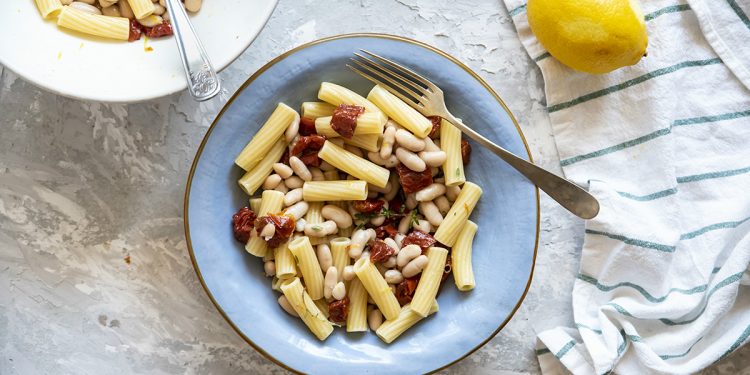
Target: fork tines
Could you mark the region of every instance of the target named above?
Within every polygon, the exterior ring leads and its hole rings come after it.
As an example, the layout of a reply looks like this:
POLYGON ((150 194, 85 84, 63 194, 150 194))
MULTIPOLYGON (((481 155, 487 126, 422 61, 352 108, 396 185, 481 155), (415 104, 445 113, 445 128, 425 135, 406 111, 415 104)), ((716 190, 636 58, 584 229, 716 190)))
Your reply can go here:
POLYGON ((356 58, 349 59, 361 69, 348 64, 346 65, 353 71, 376 84, 381 86, 404 101, 421 103, 425 96, 435 92, 435 85, 423 77, 411 70, 391 60, 365 50, 360 50, 365 54, 373 58, 354 52, 356 58))

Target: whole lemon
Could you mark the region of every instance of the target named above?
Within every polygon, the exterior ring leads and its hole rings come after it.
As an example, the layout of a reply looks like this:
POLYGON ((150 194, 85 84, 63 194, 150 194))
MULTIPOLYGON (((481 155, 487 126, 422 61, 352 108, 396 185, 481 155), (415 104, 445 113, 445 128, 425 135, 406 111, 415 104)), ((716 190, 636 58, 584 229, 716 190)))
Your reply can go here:
POLYGON ((598 74, 607 73, 619 68, 636 64, 644 56, 648 42, 644 17, 638 0, 528 0, 527 13, 531 29, 537 38, 550 54, 565 65, 580 71, 598 74))

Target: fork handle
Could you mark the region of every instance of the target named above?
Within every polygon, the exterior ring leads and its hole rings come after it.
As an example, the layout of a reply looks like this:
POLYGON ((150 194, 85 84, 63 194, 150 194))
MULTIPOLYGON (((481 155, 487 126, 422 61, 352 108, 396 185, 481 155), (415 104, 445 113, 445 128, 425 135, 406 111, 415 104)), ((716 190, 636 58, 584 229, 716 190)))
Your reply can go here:
POLYGON ((490 150, 527 178, 539 188, 570 212, 584 219, 592 219, 598 214, 600 206, 595 197, 577 185, 513 154, 494 143, 465 125, 452 115, 448 113, 443 117, 450 122, 470 138, 490 150))

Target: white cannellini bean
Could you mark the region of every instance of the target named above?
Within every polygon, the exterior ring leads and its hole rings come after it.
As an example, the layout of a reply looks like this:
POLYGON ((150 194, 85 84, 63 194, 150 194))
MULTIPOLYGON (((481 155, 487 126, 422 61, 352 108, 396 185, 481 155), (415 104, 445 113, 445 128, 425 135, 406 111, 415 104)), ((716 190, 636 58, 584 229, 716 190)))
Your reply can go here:
POLYGON ((378 152, 368 152, 367 157, 369 160, 376 164, 383 166, 387 168, 392 168, 398 165, 399 161, 395 155, 391 155, 386 158, 382 158, 378 152))
POLYGON ((270 277, 275 276, 276 271, 275 262, 271 260, 264 262, 264 271, 266 276, 270 277))
POLYGON ((356 259, 360 257, 365 245, 369 242, 369 233, 364 229, 358 229, 353 232, 351 239, 351 243, 349 247, 349 257, 356 259))
POLYGON ((273 237, 275 233, 275 228, 274 224, 270 223, 266 224, 268 225, 265 225, 259 235, 259 237, 261 237, 265 239, 269 239, 273 237))
POLYGON ((443 221, 443 217, 438 208, 436 204, 431 201, 424 202, 420 202, 419 209, 422 214, 433 227, 438 227, 443 221))
POLYGON ((157 15, 152 14, 146 17, 137 20, 137 22, 144 26, 149 27, 154 27, 163 23, 163 18, 157 15))
POLYGON ((399 161, 403 164, 408 168, 416 172, 423 172, 427 168, 426 164, 419 156, 408 150, 404 148, 400 147, 396 149, 395 153, 399 161))
POLYGON ((431 167, 431 169, 430 169, 432 177, 434 177, 440 173, 440 168, 436 167, 431 167))
POLYGON ((293 171, 290 167, 285 164, 281 163, 275 163, 274 165, 273 163, 273 168, 274 172, 283 178, 283 179, 287 179, 293 175, 293 171))
POLYGON ((432 228, 430 222, 427 220, 419 219, 417 225, 413 226, 413 229, 422 231, 426 233, 432 232, 432 228))
POLYGON ((296 219, 294 220, 300 220, 307 212, 309 208, 309 204, 304 201, 300 201, 289 207, 284 210, 284 214, 290 215, 296 219))
POLYGON ((438 183, 434 183, 420 190, 415 193, 415 199, 420 202, 428 201, 432 201, 436 198, 445 194, 446 189, 444 185, 438 183))
POLYGON ((418 152, 424 150, 425 146, 425 142, 421 139, 417 137, 407 130, 403 129, 396 130, 395 138, 397 143, 402 147, 409 150, 414 152, 418 152))
POLYGON ((347 266, 345 266, 342 272, 342 280, 347 281, 351 281, 356 275, 351 264, 347 266))
POLYGON ((306 220, 303 218, 299 218, 301 219, 296 220, 295 227, 295 231, 300 232, 304 231, 304 228, 306 224, 306 220))
POLYGON ((385 194, 383 198, 388 202, 389 201, 393 200, 399 192, 401 186, 400 183, 399 177, 397 173, 391 173, 390 178, 389 184, 391 184, 391 188, 389 192, 385 194))
POLYGON ((446 194, 445 194, 448 199, 448 200, 452 202, 456 200, 457 196, 460 194, 461 188, 458 186, 450 186, 446 188, 446 194))
POLYGON ((430 138, 428 137, 423 139, 425 142, 425 147, 424 151, 430 152, 437 151, 441 151, 440 147, 430 138))
POLYGON ((341 300, 345 298, 346 294, 346 290, 345 285, 343 282, 338 282, 334 287, 332 291, 332 297, 337 300, 341 300))
POLYGON ((319 168, 323 171, 332 171, 337 169, 326 161, 322 161, 320 164, 319 168))
POLYGON ((390 193, 390 192, 393 187, 389 180, 385 187, 380 187, 370 184, 368 184, 368 191, 372 191, 385 194, 390 193))
POLYGON ((374 228, 370 228, 366 230, 369 236, 369 240, 371 241, 375 241, 373 240, 377 239, 377 233, 374 228))
POLYGON ((379 328, 383 321, 383 316, 379 309, 372 309, 368 314, 368 325, 370 329, 370 330, 375 331, 379 328))
POLYGON ((331 266, 325 271, 324 282, 324 295, 326 299, 330 299, 332 296, 332 291, 338 281, 338 273, 335 267, 331 266))
POLYGON ((394 250, 394 254, 398 254, 399 250, 400 252, 400 247, 396 242, 395 240, 389 237, 388 237, 383 240, 385 244, 392 248, 394 250))
MULTIPOLYGON (((103 8, 109 7, 113 5, 119 1, 117 0, 98 0, 99 5, 103 8)), ((94 3, 89 3, 92 4, 94 3)))
POLYGON ((384 276, 386 271, 389 269, 382 264, 384 263, 376 263, 376 268, 381 275, 382 276, 384 276))
POLYGON ((356 259, 358 260, 360 258, 370 258, 370 252, 368 251, 363 251, 360 256, 360 257, 356 259))
POLYGON ((157 3, 158 4, 154 4, 154 10, 153 14, 158 15, 160 16, 164 14, 166 10, 166 8, 157 3))
POLYGON ((397 270, 391 269, 386 271, 384 277, 386 282, 390 284, 397 284, 403 281, 405 279, 404 278, 401 272, 397 270))
POLYGON ((302 188, 298 188, 296 189, 291 190, 285 195, 284 200, 284 205, 286 206, 290 206, 302 200, 303 196, 303 190, 302 188))
POLYGON ((321 212, 322 217, 328 220, 332 220, 336 223, 337 227, 342 229, 351 227, 353 224, 353 220, 349 213, 340 207, 333 205, 326 205, 322 207, 321 212))
POLYGON ((276 188, 281 182, 282 181, 282 177, 280 175, 276 174, 270 174, 265 180, 262 186, 264 190, 272 190, 276 188))
POLYGON ((307 236, 314 237, 324 237, 337 232, 337 227, 335 221, 328 220, 322 223, 315 223, 317 224, 307 223, 305 226, 304 232, 307 236))
POLYGON ((334 144, 338 146, 343 148, 345 147, 345 143, 343 138, 339 137, 334 137, 336 138, 329 139, 327 140, 334 144))
POLYGON ((368 292, 368 298, 367 303, 371 305, 374 305, 375 304, 374 300, 373 300, 371 295, 368 292))
POLYGON ((392 268, 396 266, 396 257, 394 256, 390 256, 384 263, 383 261, 383 266, 387 269, 392 268))
POLYGON ((382 215, 378 215, 370 219, 370 224, 374 225, 375 226, 380 226, 384 223, 386 218, 382 215))
POLYGON ((102 13, 98 8, 92 5, 80 1, 76 1, 70 4, 71 7, 85 12, 90 14, 97 15, 101 15, 102 13))
POLYGON ((389 284, 390 289, 393 294, 395 295, 397 290, 396 289, 396 285, 392 284, 389 284))
POLYGON ((295 156, 291 156, 289 160, 290 165, 295 174, 305 181, 312 181, 312 175, 310 171, 307 167, 299 158, 295 156))
POLYGON ((312 181, 324 181, 325 177, 322 170, 318 168, 314 167, 309 169, 312 176, 312 181))
POLYGON ((326 272, 329 268, 333 266, 333 261, 331 252, 330 247, 326 244, 318 244, 316 251, 317 258, 320 265, 322 271, 326 272))
POLYGON ((432 201, 437 205, 437 206, 439 210, 442 215, 446 215, 450 209, 451 205, 447 197, 443 195, 439 197, 432 201))
POLYGON ((360 157, 364 157, 363 151, 359 148, 358 147, 347 144, 344 146, 345 150, 346 150, 360 157))
POLYGON ((379 193, 372 191, 368 191, 367 199, 372 199, 376 198, 379 194, 379 193))
POLYGON ((403 267, 402 272, 403 277, 408 278, 413 277, 422 272, 422 271, 428 263, 428 259, 426 255, 420 255, 411 261, 407 265, 403 267))
POLYGON ((123 1, 119 1, 118 3, 118 7, 119 5, 121 15, 126 18, 133 19, 135 18, 134 14, 127 0, 123 1))
POLYGON ((433 182, 435 183, 439 183, 444 184, 445 182, 445 181, 444 177, 440 177, 438 178, 433 178, 433 182))
POLYGON ((397 256, 397 265, 400 269, 404 267, 411 261, 415 258, 421 255, 422 250, 419 246, 414 244, 410 244, 402 248, 397 256))
POLYGON ((283 184, 279 184, 276 188, 272 189, 278 191, 284 194, 285 194, 290 190, 283 184))
POLYGON ((290 142, 298 135, 299 131, 300 118, 299 114, 295 113, 295 116, 292 122, 290 123, 285 132, 285 139, 288 144, 290 142))
POLYGON ((186 9, 187 10, 191 12, 198 12, 201 8, 202 4, 202 0, 184 0, 184 5, 186 9))
POLYGON ((399 222, 398 228, 397 228, 399 233, 404 235, 407 234, 410 228, 411 222, 411 215, 405 215, 399 222))
POLYGON ((285 295, 281 295, 278 299, 278 303, 283 310, 290 315, 294 317, 299 317, 299 316, 293 308, 292 306, 287 299, 285 295))
POLYGON ((403 240, 405 239, 406 235, 402 233, 399 233, 394 236, 394 241, 398 246, 400 250, 403 246, 403 240))
POLYGON ((384 132, 380 150, 379 153, 380 157, 384 160, 388 159, 392 154, 393 148, 395 141, 396 127, 387 127, 384 132))
POLYGON ((111 17, 121 17, 121 14, 118 6, 116 5, 110 5, 112 6, 105 7, 101 10, 103 15, 111 17))
POLYGON ((302 188, 304 184, 304 182, 300 177, 296 176, 292 176, 284 180, 284 182, 286 187, 290 189, 302 188))
POLYGON ((447 159, 447 154, 443 151, 421 151, 418 155, 428 166, 433 167, 439 167, 443 165, 447 159))
POLYGON ((410 194, 407 194, 405 204, 407 208, 407 209, 412 210, 418 205, 418 201, 417 201, 414 193, 410 194))

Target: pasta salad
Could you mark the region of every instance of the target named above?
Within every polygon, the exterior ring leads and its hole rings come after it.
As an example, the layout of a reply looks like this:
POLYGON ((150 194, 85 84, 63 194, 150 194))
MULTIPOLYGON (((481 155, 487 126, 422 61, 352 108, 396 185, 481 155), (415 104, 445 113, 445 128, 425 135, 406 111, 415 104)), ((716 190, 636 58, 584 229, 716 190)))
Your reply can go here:
MULTIPOLYGON (((139 40, 143 34, 150 38, 155 38, 172 35, 173 31, 170 23, 166 0, 35 0, 38 9, 44 18, 50 18, 57 17, 57 24, 61 27, 96 36, 112 39, 132 41, 139 40)), ((182 0, 183 5, 188 12, 198 12, 202 5, 202 0, 182 0)))
POLYGON ((232 219, 234 238, 245 245, 246 252, 263 259, 265 275, 272 278, 272 288, 281 293, 277 303, 287 313, 302 320, 319 340, 325 340, 336 326, 345 326, 347 332, 374 331, 385 343, 390 343, 417 322, 438 311, 437 296, 441 283, 451 276, 460 291, 473 290, 475 283, 471 261, 472 245, 477 226, 469 218, 483 191, 465 178, 464 165, 469 162, 471 149, 457 128, 439 117, 427 118, 381 87, 375 85, 366 98, 342 86, 324 81, 318 93, 319 102, 303 102, 301 114, 283 103, 279 104, 265 123, 236 158, 235 164, 245 171, 238 184, 250 196, 249 205, 236 212, 232 219))

